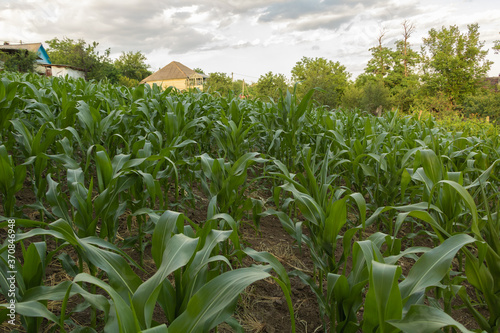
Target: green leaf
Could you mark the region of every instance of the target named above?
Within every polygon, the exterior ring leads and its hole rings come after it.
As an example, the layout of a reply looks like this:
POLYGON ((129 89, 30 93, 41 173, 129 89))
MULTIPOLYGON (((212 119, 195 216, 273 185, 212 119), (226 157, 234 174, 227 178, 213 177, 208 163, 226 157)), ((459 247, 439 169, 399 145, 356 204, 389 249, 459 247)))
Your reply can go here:
MULTIPOLYGON (((16 313, 20 315, 30 317, 45 318, 59 325, 58 319, 53 313, 48 310, 46 306, 36 301, 29 301, 27 302, 20 302, 16 303, 16 313)), ((0 304, 0 307, 4 307, 7 308, 8 304, 0 304)))
POLYGON ((151 247, 152 256, 157 267, 161 265, 164 252, 168 242, 170 239, 176 227, 177 223, 184 223, 184 215, 180 213, 166 210, 160 217, 156 223, 152 238, 152 249, 151 247))
MULTIPOLYGON (((39 253, 36 248, 35 243, 31 243, 26 251, 23 255, 24 262, 23 267, 23 273, 22 273, 26 288, 27 289, 38 286, 43 282, 44 274, 44 270, 42 264, 42 260, 39 253)), ((42 243, 44 245, 46 244, 42 243)))
POLYGON ((202 287, 191 299, 188 304, 187 309, 170 324, 169 329, 174 332, 193 333, 201 333, 206 332, 213 328, 231 316, 234 310, 236 305, 235 301, 240 293, 249 285, 254 282, 271 276, 259 268, 249 267, 226 272, 215 278, 202 287))
POLYGON ((190 238, 182 234, 172 236, 166 245, 163 255, 161 265, 153 276, 137 288, 136 292, 133 294, 132 301, 135 310, 139 321, 142 327, 149 328, 151 324, 151 320, 156 302, 163 282, 171 273, 187 264, 195 252, 198 240, 190 238))
MULTIPOLYGON (((469 193, 463 186, 456 182, 449 180, 442 180, 437 184, 446 184, 450 186, 459 194, 469 208, 471 213, 472 221, 471 228, 474 234, 482 241, 482 236, 479 229, 478 220, 477 208, 473 198, 469 193)), ((438 186, 435 186, 432 191, 434 192, 438 186)))
POLYGON ((405 299, 416 293, 423 291, 428 287, 437 285, 449 270, 451 263, 455 255, 462 247, 475 241, 475 239, 465 234, 458 234, 447 239, 439 246, 423 254, 411 269, 407 277, 400 285, 401 295, 403 299, 405 299))
POLYGON ((133 333, 137 332, 135 316, 131 308, 119 294, 116 290, 104 282, 90 275, 85 273, 81 273, 74 278, 74 283, 85 282, 96 285, 106 291, 113 301, 113 306, 115 309, 115 314, 118 322, 119 332, 122 333, 133 333))
POLYGON ((370 274, 370 286, 365 300, 363 320, 363 332, 398 332, 395 328, 390 326, 386 321, 392 319, 401 319, 403 309, 402 300, 398 284, 398 279, 402 272, 401 267, 397 266, 380 263, 376 261, 372 261, 372 268, 370 274))
POLYGON ((293 306, 291 298, 291 284, 287 272, 283 266, 278 259, 271 254, 267 252, 258 252, 250 248, 245 248, 244 252, 255 260, 260 262, 264 262, 269 263, 276 273, 278 274, 279 278, 274 278, 278 283, 281 287, 286 299, 289 309, 291 320, 292 332, 295 332, 295 319, 293 306))
POLYGON ((155 327, 139 331, 142 333, 168 333, 168 329, 165 323, 160 325, 156 326, 155 327))
POLYGON ((411 333, 433 333, 444 327, 452 326, 458 329, 463 333, 472 333, 472 331, 467 330, 464 326, 456 321, 447 314, 441 310, 436 308, 423 305, 412 305, 404 318, 398 321, 394 320, 390 320, 389 323, 390 324, 404 332, 411 333))
POLYGON ((113 176, 113 167, 110 159, 103 147, 98 145, 96 153, 96 160, 97 172, 98 178, 99 192, 103 192, 107 188, 110 183, 113 176))
POLYGON ((424 149, 420 151, 422 164, 425 174, 429 177, 431 181, 435 184, 443 179, 443 174, 442 165, 441 161, 434 151, 429 149, 424 149))

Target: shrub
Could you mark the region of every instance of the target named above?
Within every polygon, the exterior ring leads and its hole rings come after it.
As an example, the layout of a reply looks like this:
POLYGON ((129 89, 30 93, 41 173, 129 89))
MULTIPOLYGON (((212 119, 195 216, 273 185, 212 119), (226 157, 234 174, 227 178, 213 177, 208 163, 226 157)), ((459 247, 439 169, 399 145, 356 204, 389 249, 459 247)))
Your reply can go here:
POLYGON ((390 89, 387 87, 385 87, 383 81, 369 81, 363 88, 363 95, 361 99, 361 105, 364 110, 374 113, 380 105, 384 109, 390 108, 392 104, 390 94, 390 89))
POLYGON ((489 117, 492 122, 500 120, 500 94, 492 91, 485 91, 478 95, 465 98, 462 106, 463 108, 463 113, 468 116, 476 115, 483 118, 489 117))

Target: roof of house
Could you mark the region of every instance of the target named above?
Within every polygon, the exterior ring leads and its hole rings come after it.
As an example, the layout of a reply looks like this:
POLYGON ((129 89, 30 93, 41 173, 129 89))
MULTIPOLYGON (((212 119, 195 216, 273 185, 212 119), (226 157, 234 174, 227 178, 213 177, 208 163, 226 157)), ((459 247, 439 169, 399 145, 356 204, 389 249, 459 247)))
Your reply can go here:
POLYGON ((15 49, 25 49, 32 52, 38 52, 38 51, 42 44, 40 43, 26 43, 24 44, 8 44, 0 45, 0 49, 6 49, 4 50, 15 49))
POLYGON ((173 61, 156 72, 142 80, 141 82, 162 81, 166 80, 183 79, 191 78, 195 76, 198 77, 209 77, 205 75, 198 73, 177 61, 173 61))
POLYGON ((0 50, 4 50, 8 52, 10 50, 23 50, 21 49, 27 50, 31 52, 37 53, 39 55, 39 59, 38 61, 43 63, 45 62, 50 64, 51 62, 49 57, 42 44, 43 43, 31 43, 13 44, 5 43, 2 45, 0 45, 0 50))

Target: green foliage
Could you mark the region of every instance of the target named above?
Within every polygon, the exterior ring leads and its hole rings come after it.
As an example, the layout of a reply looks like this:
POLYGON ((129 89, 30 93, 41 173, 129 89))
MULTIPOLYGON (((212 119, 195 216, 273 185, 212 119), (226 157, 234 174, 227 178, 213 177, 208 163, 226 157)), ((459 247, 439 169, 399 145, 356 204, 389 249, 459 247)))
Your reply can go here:
POLYGON ((428 37, 424 38, 424 43, 422 47, 423 71, 422 80, 424 84, 424 91, 427 96, 433 96, 440 92, 444 93, 455 104, 459 104, 468 96, 473 95, 477 92, 478 86, 478 80, 486 74, 491 66, 491 62, 486 60, 487 50, 483 50, 484 43, 479 40, 479 24, 470 24, 466 33, 462 33, 457 26, 443 27, 441 30, 431 29, 428 37))
POLYGON ((70 65, 82 69, 87 72, 87 79, 93 79, 100 80, 106 78, 108 78, 110 82, 117 82, 118 75, 113 73, 114 67, 109 57, 110 49, 106 49, 102 55, 101 55, 97 49, 100 44, 95 41, 88 45, 82 38, 76 41, 66 37, 61 40, 57 38, 47 41, 48 47, 47 52, 53 63, 59 64, 70 65))
POLYGON ((392 57, 392 52, 389 48, 382 45, 382 41, 385 34, 386 33, 382 33, 378 39, 379 44, 375 47, 369 49, 373 57, 369 60, 365 69, 365 73, 371 74, 379 78, 384 78, 388 73, 392 66, 392 62, 391 55, 392 57))
POLYGON ((141 83, 138 80, 127 77, 122 75, 119 76, 118 84, 122 85, 129 88, 136 87, 141 83))
POLYGON ((17 52, 11 53, 0 51, 0 63, 2 63, 3 69, 8 71, 25 72, 33 72, 38 57, 36 53, 25 50, 18 50, 17 52))
POLYGON ((232 89, 232 82, 231 77, 229 77, 226 73, 216 72, 214 73, 210 73, 207 82, 206 86, 207 86, 209 90, 207 91, 215 92, 217 91, 224 95, 228 94, 232 89))
POLYGON ((438 118, 458 116, 455 106, 449 96, 447 96, 444 92, 440 91, 432 96, 428 96, 420 98, 412 105, 411 109, 421 111, 419 110, 423 110, 434 113, 438 118))
MULTIPOLYGON (((453 318, 458 297, 479 329, 489 333, 498 332, 500 317, 500 197, 499 185, 500 143, 496 126, 455 116, 449 96, 436 96, 434 108, 444 110, 437 120, 426 111, 407 116, 399 112, 386 112, 377 118, 367 112, 336 110, 313 106, 311 89, 301 100, 295 92, 285 91, 276 102, 219 96, 197 91, 183 92, 142 85, 132 88, 93 81, 41 77, 37 75, 3 72, 0 81, 0 176, 1 228, 7 228, 9 217, 15 217, 15 259, 9 259, 9 241, 0 244, 0 292, 7 301, 9 270, 17 271, 16 310, 24 330, 31 333, 44 330, 126 332, 208 332, 224 321, 238 327, 233 317, 239 295, 251 282, 271 278, 282 288, 290 313, 292 332, 295 326, 290 275, 309 285, 317 300, 324 331, 339 332, 432 332, 449 329, 469 332, 453 318), (251 219, 258 230, 260 216, 276 216, 301 251, 305 246, 313 264, 312 271, 287 271, 274 256, 244 248, 239 227, 251 219), (180 212, 196 205, 200 187, 207 193, 207 219, 193 221, 180 212), (49 267, 56 259, 69 278, 49 286, 49 267), (20 191, 34 193, 33 201, 23 205, 15 197, 20 191), (75 322, 73 314, 84 311, 89 320, 84 323, 75 322), (264 265, 236 268, 247 263, 245 255, 264 265), (61 305, 55 310, 47 306, 49 300, 61 305), (426 248, 413 244, 426 238, 426 248), (137 263, 127 253, 139 253, 137 263), (165 322, 154 321, 163 315, 165 322)), ((390 89, 372 76, 363 83, 375 101, 379 90, 390 89)), ((346 95, 344 102, 356 101, 363 84, 346 95)), ((6 319, 8 303, 0 304, 0 318, 6 319)))
POLYGON ((338 62, 334 62, 323 58, 312 58, 304 57, 298 61, 292 70, 292 81, 297 82, 297 95, 301 98, 307 94, 312 89, 318 88, 314 94, 314 99, 321 105, 327 105, 332 107, 336 107, 340 105, 341 99, 345 90, 348 85, 348 80, 350 76, 345 67, 338 62))
POLYGON ((363 95, 360 102, 362 109, 374 113, 380 106, 384 111, 391 107, 392 101, 391 102, 390 92, 389 88, 384 86, 382 79, 377 81, 371 81, 367 82, 363 89, 363 95))
POLYGON ((491 91, 490 90, 486 90, 474 96, 469 96, 465 98, 462 104, 463 114, 469 117, 472 116, 477 116, 482 118, 489 117, 490 121, 494 121, 498 122, 500 119, 500 93, 491 91))
MULTIPOLYGON (((148 69, 150 66, 146 64, 146 56, 139 51, 135 52, 122 52, 119 58, 114 61, 114 66, 120 71, 121 75, 131 80, 139 81, 152 74, 148 69)), ((121 76, 119 81, 122 81, 121 76)), ((130 87, 132 85, 125 85, 130 87)))
POLYGON ((243 98, 243 96, 249 96, 253 91, 253 87, 249 86, 244 80, 240 79, 233 81, 231 87, 231 91, 236 95, 241 97, 239 98, 243 98), (244 93, 243 95, 243 91, 244 89, 244 93))
POLYGON ((363 97, 363 90, 355 85, 356 84, 350 84, 345 90, 341 100, 341 107, 346 110, 353 110, 357 109, 361 107, 361 101, 363 97))
POLYGON ((281 93, 286 91, 288 88, 286 81, 286 77, 282 74, 274 74, 271 72, 269 72, 260 76, 255 86, 255 92, 258 97, 264 99, 271 98, 276 101, 277 101, 281 93))
POLYGON ((458 113, 451 113, 447 115, 438 115, 436 118, 436 123, 440 126, 454 132, 461 132, 468 135, 477 135, 478 133, 489 136, 494 135, 499 132, 499 130, 495 123, 490 122, 486 122, 484 118, 478 118, 471 114, 470 116, 466 117, 458 113))

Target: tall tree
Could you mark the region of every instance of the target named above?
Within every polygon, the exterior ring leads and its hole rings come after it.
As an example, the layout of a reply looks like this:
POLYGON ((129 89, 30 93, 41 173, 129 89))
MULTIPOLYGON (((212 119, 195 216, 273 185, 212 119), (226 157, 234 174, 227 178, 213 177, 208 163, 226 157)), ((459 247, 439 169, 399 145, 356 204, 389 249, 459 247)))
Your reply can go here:
POLYGON ((427 95, 433 96, 440 92, 444 93, 455 105, 461 103, 466 96, 473 95, 478 91, 480 78, 485 76, 491 66, 492 62, 486 59, 487 50, 483 50, 484 42, 480 42, 479 26, 477 23, 469 25, 467 33, 461 33, 457 26, 444 27, 440 30, 430 29, 428 37, 423 39, 423 45, 421 50, 423 62, 422 68, 423 72, 422 78, 427 95))
POLYGON ((147 58, 140 51, 134 52, 122 52, 119 58, 115 60, 114 64, 116 68, 120 71, 122 75, 130 79, 140 81, 151 74, 151 71, 147 70, 150 66, 146 63, 147 58))
POLYGON ((95 41, 88 45, 82 38, 76 41, 66 37, 61 40, 57 38, 47 41, 48 47, 47 52, 53 63, 58 64, 71 65, 82 69, 86 71, 87 79, 93 79, 100 80, 106 78, 112 82, 118 82, 119 73, 113 65, 111 60, 109 57, 110 53, 110 49, 106 49, 102 55, 97 49, 99 44, 95 41))
POLYGON ((408 111, 417 95, 420 86, 419 77, 417 73, 417 67, 420 63, 420 55, 411 48, 411 44, 409 40, 415 29, 415 25, 406 20, 402 24, 403 28, 402 39, 397 41, 395 50, 391 52, 391 69, 384 80, 387 87, 391 88, 391 93, 394 106, 401 110, 408 111))
POLYGON ((379 78, 384 78, 389 72, 391 68, 391 49, 387 47, 383 46, 383 42, 386 32, 384 29, 380 33, 377 39, 378 45, 369 49, 371 51, 372 57, 368 62, 365 69, 365 73, 373 75, 379 78))
POLYGON ((255 91, 258 97, 265 98, 271 98, 276 101, 277 101, 280 96, 280 89, 284 94, 288 88, 286 81, 286 77, 282 74, 273 74, 271 71, 263 75, 260 76, 255 86, 255 91))
POLYGON ((404 76, 407 77, 409 76, 409 67, 411 64, 411 60, 415 58, 412 55, 412 51, 409 45, 409 39, 413 33, 415 29, 415 28, 414 24, 406 20, 402 23, 404 31, 403 34, 403 39, 401 43, 404 72, 404 76))
POLYGON ((227 94, 232 88, 232 82, 231 77, 230 77, 225 73, 223 73, 219 72, 209 73, 209 77, 207 81, 207 85, 206 85, 211 92, 219 91, 222 94, 227 94))
POLYGON ((351 74, 347 72, 345 67, 338 62, 334 62, 323 58, 312 58, 304 57, 292 68, 292 81, 297 82, 297 92, 299 96, 303 96, 310 90, 314 88, 321 88, 314 93, 314 99, 321 104, 336 107, 340 105, 341 99, 344 92, 348 85, 348 80, 351 74))

